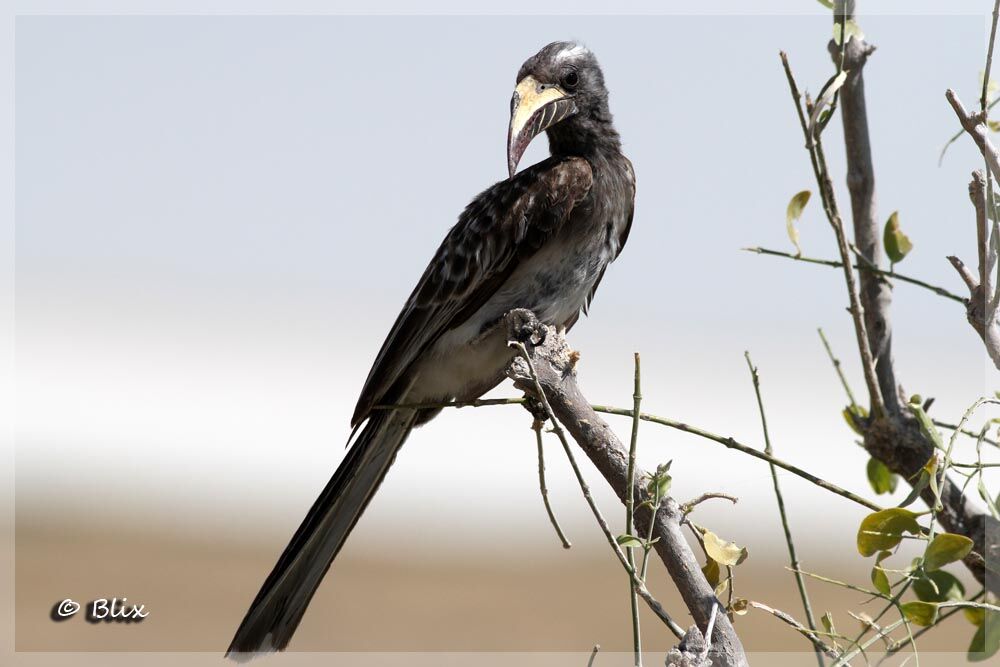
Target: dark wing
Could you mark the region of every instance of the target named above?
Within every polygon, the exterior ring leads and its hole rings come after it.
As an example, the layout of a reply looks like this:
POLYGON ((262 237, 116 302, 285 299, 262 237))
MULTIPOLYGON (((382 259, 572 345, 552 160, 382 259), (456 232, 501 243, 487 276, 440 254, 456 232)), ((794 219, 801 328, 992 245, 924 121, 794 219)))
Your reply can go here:
MULTIPOLYGON (((605 241, 614 247, 614 254, 612 260, 617 259, 627 242, 633 220, 635 191, 635 176, 633 167, 630 161, 623 157, 629 176, 629 190, 626 195, 630 204, 627 217, 624 224, 618 229, 614 229, 610 224, 607 231, 608 237, 605 241)), ((602 269, 590 292, 583 308, 583 313, 587 314, 590 306, 607 268, 602 269)), ((566 325, 567 330, 576 322, 576 318, 566 325)))
POLYGON ((588 193, 592 184, 592 169, 583 158, 549 158, 486 190, 473 200, 447 235, 406 303, 382 346, 364 386, 352 419, 352 426, 360 423, 377 403, 396 400, 391 390, 423 351, 443 334, 475 313, 501 286, 520 262, 538 250, 569 217, 572 210, 588 193))

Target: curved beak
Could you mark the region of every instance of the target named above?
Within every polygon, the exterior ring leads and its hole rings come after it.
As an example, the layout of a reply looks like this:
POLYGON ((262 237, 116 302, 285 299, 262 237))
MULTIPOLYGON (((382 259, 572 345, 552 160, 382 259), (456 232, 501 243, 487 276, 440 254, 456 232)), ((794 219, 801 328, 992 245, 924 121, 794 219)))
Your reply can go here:
POLYGON ((513 176, 520 158, 533 138, 555 124, 576 113, 577 109, 573 98, 556 85, 541 83, 532 76, 527 76, 516 86, 511 103, 511 118, 509 127, 507 155, 509 175, 513 176))

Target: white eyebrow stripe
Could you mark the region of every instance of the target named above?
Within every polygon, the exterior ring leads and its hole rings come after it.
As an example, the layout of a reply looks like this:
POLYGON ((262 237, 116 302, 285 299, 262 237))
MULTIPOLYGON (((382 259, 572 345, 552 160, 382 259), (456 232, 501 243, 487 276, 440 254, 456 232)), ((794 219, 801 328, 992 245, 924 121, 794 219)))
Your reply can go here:
POLYGON ((570 58, 588 53, 589 51, 586 47, 581 44, 575 44, 570 47, 565 48, 556 54, 556 59, 560 59, 570 58))

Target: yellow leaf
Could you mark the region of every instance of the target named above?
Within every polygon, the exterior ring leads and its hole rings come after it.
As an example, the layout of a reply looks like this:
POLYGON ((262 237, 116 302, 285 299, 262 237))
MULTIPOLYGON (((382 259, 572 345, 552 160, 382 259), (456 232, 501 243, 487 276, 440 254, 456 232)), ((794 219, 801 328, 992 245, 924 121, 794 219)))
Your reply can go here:
POLYGON ((800 218, 805 207, 811 197, 811 193, 808 189, 797 193, 791 198, 786 209, 786 226, 788 235, 796 249, 796 255, 802 255, 799 241, 799 233, 795 224, 800 218))
POLYGON ((748 554, 747 550, 733 543, 723 540, 710 531, 706 530, 703 535, 705 549, 710 558, 721 565, 731 567, 740 564, 746 558, 748 554))

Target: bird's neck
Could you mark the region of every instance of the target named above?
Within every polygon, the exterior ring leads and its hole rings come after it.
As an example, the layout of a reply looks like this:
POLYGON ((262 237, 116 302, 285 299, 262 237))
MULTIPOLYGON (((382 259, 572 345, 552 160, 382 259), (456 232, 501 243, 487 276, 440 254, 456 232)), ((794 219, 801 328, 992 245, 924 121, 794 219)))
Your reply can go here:
POLYGON ((620 136, 613 125, 610 113, 605 111, 585 116, 575 116, 552 127, 547 131, 551 154, 556 157, 574 156, 587 158, 592 157, 611 157, 621 152, 620 136))

